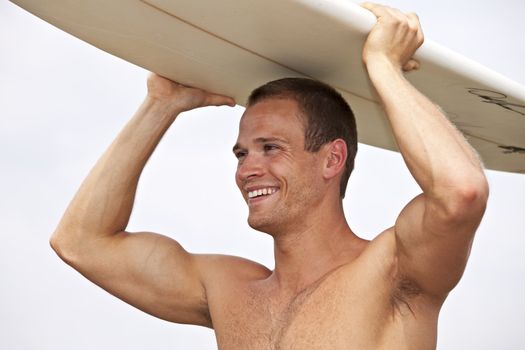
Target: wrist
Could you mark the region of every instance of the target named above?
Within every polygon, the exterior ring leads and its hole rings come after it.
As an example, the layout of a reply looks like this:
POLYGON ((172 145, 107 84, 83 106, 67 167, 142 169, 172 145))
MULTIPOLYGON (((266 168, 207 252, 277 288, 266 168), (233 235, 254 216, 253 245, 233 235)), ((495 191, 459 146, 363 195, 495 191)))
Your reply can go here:
POLYGON ((142 103, 142 107, 156 115, 168 118, 174 121, 178 115, 185 110, 180 106, 173 100, 159 98, 155 96, 148 94, 142 103))
POLYGON ((395 82, 399 83, 406 80, 403 71, 401 67, 393 62, 388 57, 380 55, 376 55, 378 56, 371 57, 365 62, 365 66, 370 80, 378 92, 381 92, 378 90, 383 90, 381 87, 385 85, 391 85, 395 82))
POLYGON ((364 61, 365 66, 369 74, 372 74, 376 72, 387 73, 395 73, 402 74, 402 68, 399 64, 395 64, 388 56, 380 54, 372 55, 365 58, 364 61))

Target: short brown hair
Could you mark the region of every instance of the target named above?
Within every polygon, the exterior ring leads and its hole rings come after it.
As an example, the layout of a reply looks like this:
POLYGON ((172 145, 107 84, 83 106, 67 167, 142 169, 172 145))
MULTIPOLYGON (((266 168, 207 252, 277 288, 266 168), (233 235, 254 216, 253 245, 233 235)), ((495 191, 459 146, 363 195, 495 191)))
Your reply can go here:
POLYGON ((357 132, 355 118, 350 106, 336 90, 327 84, 315 80, 304 78, 285 78, 269 82, 255 89, 249 96, 247 105, 248 107, 264 100, 275 98, 284 99, 288 98, 296 101, 305 119, 305 149, 310 152, 317 152, 324 145, 338 138, 343 139, 346 144, 348 155, 345 166, 345 170, 341 178, 340 191, 340 197, 344 198, 349 177, 354 167, 354 162, 357 149, 357 132))

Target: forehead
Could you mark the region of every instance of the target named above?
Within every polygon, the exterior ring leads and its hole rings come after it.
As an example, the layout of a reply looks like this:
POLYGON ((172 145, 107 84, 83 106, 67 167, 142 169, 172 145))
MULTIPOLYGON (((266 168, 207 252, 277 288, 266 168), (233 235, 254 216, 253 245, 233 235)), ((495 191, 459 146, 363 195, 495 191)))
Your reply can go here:
POLYGON ((240 142, 259 137, 280 137, 288 139, 294 139, 298 138, 303 139, 305 130, 303 117, 296 101, 291 99, 279 99, 275 98, 261 101, 247 108, 244 113, 240 121, 239 128, 239 135, 238 139, 240 142))

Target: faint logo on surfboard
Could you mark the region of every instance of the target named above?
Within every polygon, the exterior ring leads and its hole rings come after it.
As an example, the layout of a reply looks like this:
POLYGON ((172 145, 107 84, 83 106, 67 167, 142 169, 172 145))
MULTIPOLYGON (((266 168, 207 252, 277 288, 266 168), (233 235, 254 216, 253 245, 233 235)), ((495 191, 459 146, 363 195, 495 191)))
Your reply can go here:
POLYGON ((525 154, 525 148, 522 148, 514 146, 497 146, 500 148, 504 150, 503 153, 508 154, 512 153, 516 153, 525 154))
POLYGON ((467 88, 468 92, 481 98, 483 103, 488 103, 497 105, 505 109, 519 114, 525 117, 525 105, 516 104, 508 101, 508 96, 505 94, 491 90, 475 88, 467 88))
MULTIPOLYGON (((507 95, 502 93, 491 90, 478 88, 466 88, 469 93, 476 96, 481 98, 481 102, 492 104, 496 105, 507 110, 518 114, 525 117, 525 105, 510 102, 507 95)), ((500 144, 496 146, 501 149, 503 154, 525 154, 525 148, 515 146, 507 145, 502 145, 500 144)), ((466 127, 459 121, 455 123, 462 129, 461 126, 466 127)), ((469 128, 473 127, 470 124, 469 128)), ((519 172, 525 172, 524 170, 519 172)), ((472 137, 474 135, 469 135, 472 137)))

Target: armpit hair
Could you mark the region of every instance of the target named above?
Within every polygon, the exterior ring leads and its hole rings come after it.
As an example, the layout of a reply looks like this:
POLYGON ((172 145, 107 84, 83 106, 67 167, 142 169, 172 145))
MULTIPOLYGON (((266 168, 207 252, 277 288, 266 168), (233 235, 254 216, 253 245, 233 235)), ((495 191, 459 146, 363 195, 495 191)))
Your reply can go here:
POLYGON ((422 294, 422 290, 416 283, 411 280, 406 278, 399 279, 395 288, 392 293, 391 298, 391 302, 393 310, 400 314, 404 314, 407 310, 414 316, 416 316, 412 308, 411 304, 415 298, 422 294))

